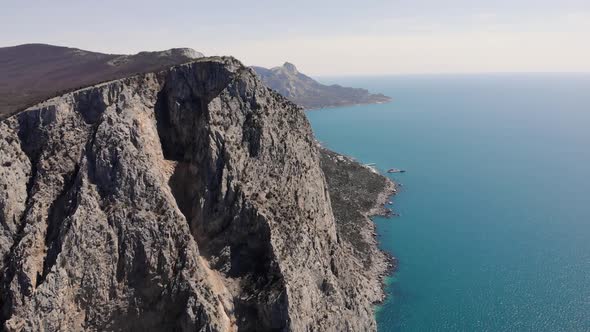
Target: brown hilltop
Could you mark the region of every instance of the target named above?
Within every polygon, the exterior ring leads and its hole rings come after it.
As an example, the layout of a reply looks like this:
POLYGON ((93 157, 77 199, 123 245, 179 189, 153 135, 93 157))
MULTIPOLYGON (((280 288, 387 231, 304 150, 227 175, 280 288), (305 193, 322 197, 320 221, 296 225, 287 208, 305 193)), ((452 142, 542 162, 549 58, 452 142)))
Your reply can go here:
POLYGON ((158 52, 143 52, 133 55, 106 54, 65 47, 42 44, 27 44, 17 46, 0 48, 0 118, 56 95, 60 91, 67 91, 105 81, 117 79, 138 73, 142 73, 160 70, 178 64, 186 62, 204 55, 189 49, 174 49, 158 52))

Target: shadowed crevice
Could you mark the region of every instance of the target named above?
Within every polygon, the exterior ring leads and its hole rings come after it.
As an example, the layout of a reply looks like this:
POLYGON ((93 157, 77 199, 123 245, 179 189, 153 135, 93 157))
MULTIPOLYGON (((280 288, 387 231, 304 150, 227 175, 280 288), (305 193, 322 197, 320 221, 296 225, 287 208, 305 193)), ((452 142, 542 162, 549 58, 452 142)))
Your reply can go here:
POLYGON ((69 218, 76 208, 76 192, 75 190, 79 172, 80 166, 76 165, 74 171, 68 175, 63 187, 60 193, 52 204, 49 210, 49 214, 47 220, 47 228, 45 240, 45 245, 47 250, 43 265, 43 270, 37 279, 37 287, 44 282, 51 269, 56 262, 58 256, 61 251, 63 242, 63 238, 69 227, 69 218))
MULTIPOLYGON (((19 126, 17 134, 21 149, 25 154, 29 160, 31 168, 28 180, 26 186, 26 191, 25 208, 20 217, 10 250, 6 255, 2 267, 2 274, 0 277, 0 324, 2 325, 12 316, 12 293, 9 291, 11 283, 17 274, 18 268, 15 256, 15 252, 24 236, 27 219, 32 207, 33 186, 38 176, 38 163, 40 158, 40 154, 43 144, 46 140, 46 136, 41 128, 43 123, 43 109, 24 113, 17 116, 19 126)), ((30 280, 24 280, 21 276, 17 281, 22 285, 22 288, 26 291, 32 287, 30 280)))
MULTIPOLYGON (((175 161, 176 165, 168 183, 179 210, 185 217, 202 257, 207 260, 212 268, 239 283, 239 289, 233 294, 235 314, 239 331, 282 331, 289 325, 288 303, 285 282, 276 261, 271 244, 270 226, 267 220, 256 211, 238 187, 231 184, 231 174, 226 176, 231 162, 227 149, 225 135, 211 131, 209 102, 221 91, 191 84, 191 77, 183 77, 175 83, 182 86, 175 86, 169 81, 159 93, 155 107, 155 116, 164 159, 175 161), (181 91, 190 86, 190 97, 177 98, 174 91, 181 91)), ((256 113, 249 112, 242 128, 249 156, 254 158, 259 154, 262 127, 256 113)))

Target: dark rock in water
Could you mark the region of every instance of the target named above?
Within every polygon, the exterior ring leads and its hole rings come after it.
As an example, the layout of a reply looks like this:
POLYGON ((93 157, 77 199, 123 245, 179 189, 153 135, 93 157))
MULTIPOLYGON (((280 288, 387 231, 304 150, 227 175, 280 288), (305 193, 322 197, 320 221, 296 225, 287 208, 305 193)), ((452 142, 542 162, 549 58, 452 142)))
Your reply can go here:
POLYGON ((361 183, 349 187, 341 181, 352 176, 352 170, 338 171, 325 158, 334 156, 324 150, 320 156, 304 111, 262 84, 254 73, 233 58, 203 58, 165 70, 120 79, 74 91, 46 101, 0 121, 0 249, 2 273, 0 279, 0 319, 6 331, 119 331, 134 330, 157 331, 376 331, 372 304, 384 298, 377 271, 382 274, 388 262, 367 233, 375 230, 366 215, 379 212, 370 199, 385 197, 392 184, 371 178, 373 197, 350 197, 361 183), (348 225, 346 213, 355 209, 341 206, 350 201, 361 211, 352 215, 355 225, 348 225))
POLYGON ((371 94, 367 89, 344 87, 337 85, 324 85, 305 75, 299 72, 293 64, 287 62, 282 66, 269 69, 261 67, 252 67, 261 78, 264 83, 281 94, 297 104, 307 109, 312 109, 342 106, 360 104, 367 104, 388 102, 392 99, 382 94, 371 94))

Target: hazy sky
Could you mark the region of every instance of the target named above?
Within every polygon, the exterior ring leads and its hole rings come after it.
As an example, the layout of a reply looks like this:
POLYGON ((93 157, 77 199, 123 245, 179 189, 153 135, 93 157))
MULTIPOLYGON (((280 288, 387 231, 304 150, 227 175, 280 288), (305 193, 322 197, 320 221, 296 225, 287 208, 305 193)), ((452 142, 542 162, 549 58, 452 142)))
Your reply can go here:
POLYGON ((243 1, 227 0, 191 1, 169 0, 116 1, 54 0, 37 1, 19 0, 0 0, 0 46, 37 42, 69 46, 109 53, 133 53, 143 50, 158 50, 176 47, 190 47, 210 55, 233 55, 249 65, 275 66, 287 61, 293 62, 304 72, 315 75, 494 72, 551 71, 590 72, 590 0, 361 0, 243 1))

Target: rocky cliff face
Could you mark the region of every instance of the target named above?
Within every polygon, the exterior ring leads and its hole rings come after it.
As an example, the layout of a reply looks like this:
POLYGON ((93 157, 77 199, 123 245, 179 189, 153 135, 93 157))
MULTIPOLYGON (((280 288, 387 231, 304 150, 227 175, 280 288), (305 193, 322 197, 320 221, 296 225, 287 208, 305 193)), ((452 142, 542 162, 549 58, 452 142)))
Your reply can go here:
MULTIPOLYGON (((0 251, 2 274, 0 281, 1 320, 6 331, 137 331, 359 331, 376 330, 371 304, 384 296, 376 276, 369 275, 351 245, 338 234, 316 144, 303 111, 263 85, 252 71, 232 58, 204 58, 160 72, 144 74, 89 87, 46 101, 0 122, 0 251)), ((379 263, 371 269, 382 272, 379 263)))

